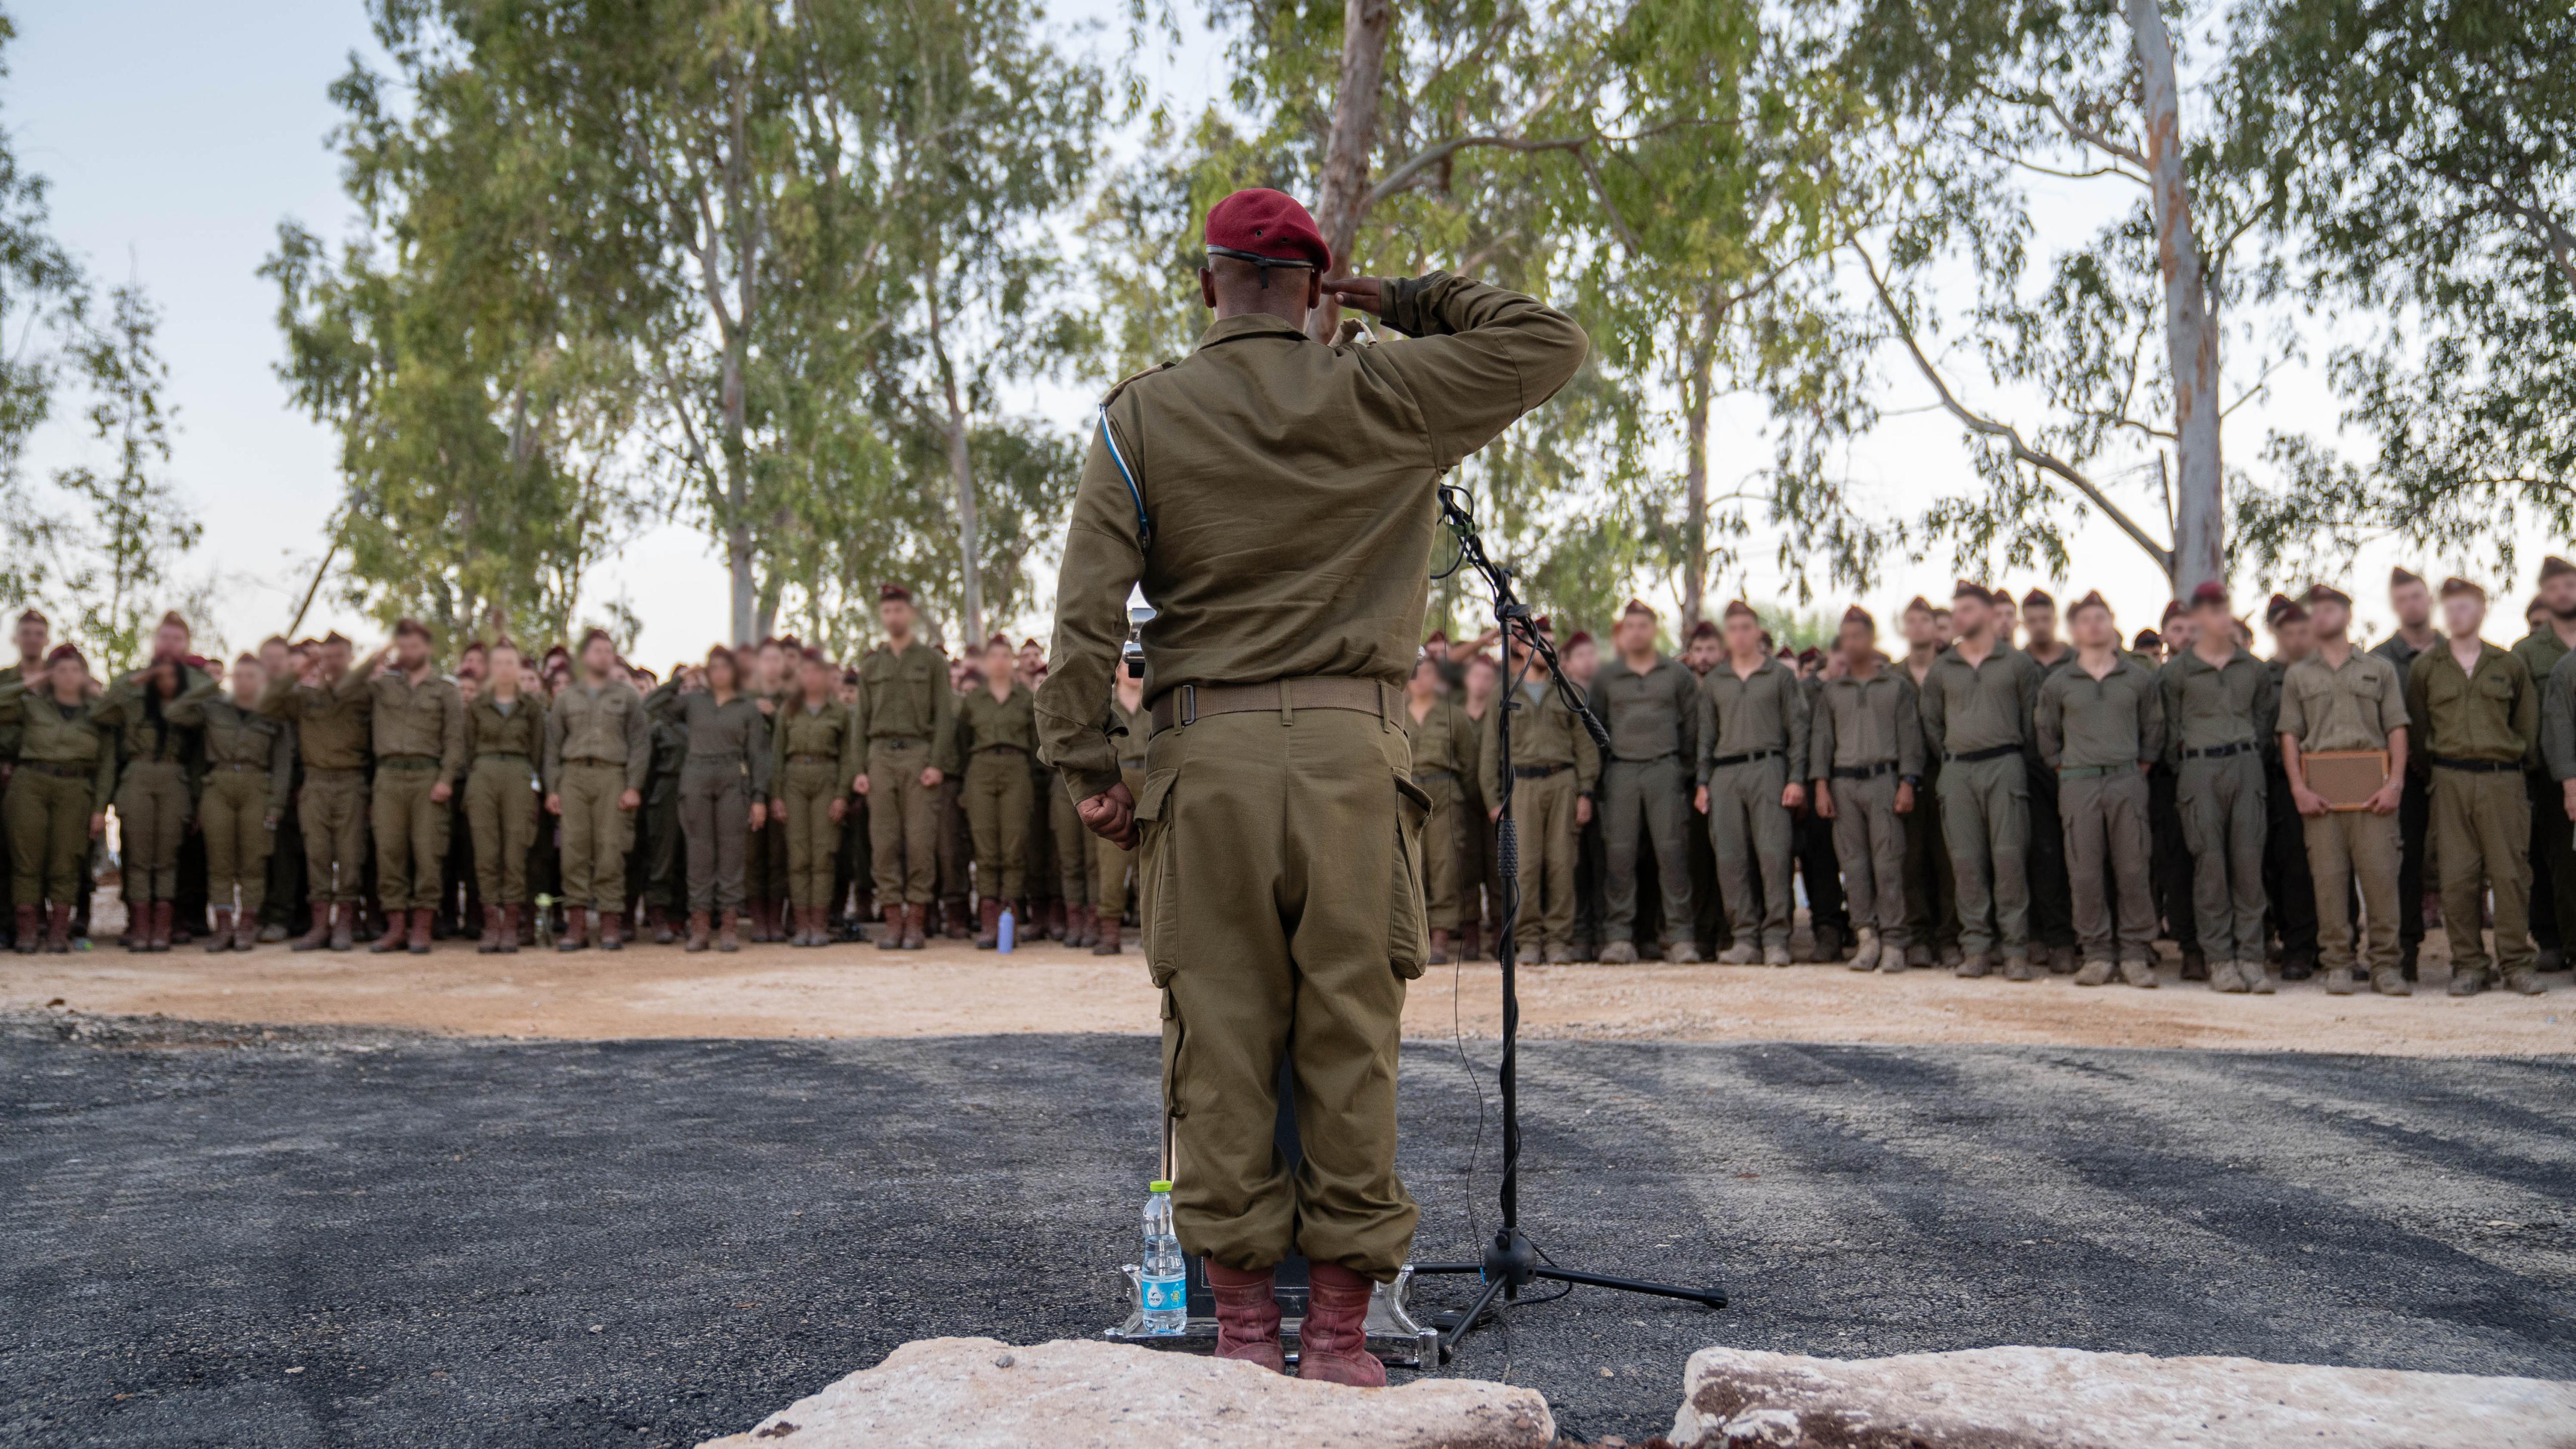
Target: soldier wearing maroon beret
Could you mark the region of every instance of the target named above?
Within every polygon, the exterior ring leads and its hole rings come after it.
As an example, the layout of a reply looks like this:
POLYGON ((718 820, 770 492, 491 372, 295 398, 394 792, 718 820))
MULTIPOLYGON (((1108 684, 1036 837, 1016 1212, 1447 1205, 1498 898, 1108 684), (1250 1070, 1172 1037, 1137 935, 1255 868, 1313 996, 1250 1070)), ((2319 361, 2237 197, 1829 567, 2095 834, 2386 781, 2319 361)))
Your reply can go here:
MULTIPOLYGON (((1188 1041, 1169 1074, 1177 1235, 1216 1287, 1220 1356, 1282 1366, 1272 1269, 1294 1249, 1312 1265, 1299 1375, 1372 1386, 1385 1378, 1362 1339, 1372 1280, 1390 1280, 1407 1258, 1418 1212, 1395 1172, 1397 1054, 1406 981, 1423 971, 1428 939, 1416 870, 1425 805, 1412 783, 1402 697, 1424 630, 1439 478, 1561 388, 1582 362, 1587 341, 1573 321, 1531 299, 1455 276, 1325 279, 1335 260, 1304 207, 1276 191, 1233 193, 1207 214, 1200 298, 1216 315, 1190 356, 1124 380, 1101 399, 1059 568, 1053 669, 1037 695, 1042 749, 1092 830, 1125 848, 1142 838, 1148 956, 1170 1042, 1188 1041), (1107 703, 1138 587, 1157 614, 1141 631, 1152 736, 1142 798, 1123 783, 1107 703), (1292 1179, 1278 1171, 1272 1139, 1283 1056, 1303 1082, 1337 1084, 1322 1109, 1300 1120, 1305 1162, 1292 1179), (1398 335, 1324 345, 1304 330, 1327 293, 1398 335)), ((1525 857, 1570 853, 1589 780, 1579 758, 1557 769, 1538 748, 1546 695, 1515 700, 1516 779, 1507 780, 1525 857)), ((1525 925, 1555 904, 1527 899, 1525 925)))
MULTIPOLYGON (((2531 923, 2542 971, 2565 970, 2567 937, 2576 930, 2576 820, 2571 821, 2567 797, 2544 754, 2526 774, 2527 792, 2531 802, 2531 923)), ((2554 554, 2542 561, 2533 627, 2511 647, 2541 687, 2545 735, 2553 701, 2560 697, 2558 668, 2576 644, 2576 564, 2554 554)), ((2569 673, 2564 683, 2576 689, 2576 673, 2569 673)))
MULTIPOLYGON (((1904 894, 1906 905, 1905 945, 1900 959, 1906 967, 1957 967, 1964 958, 1951 862, 1942 829, 1938 792, 1940 756, 1927 745, 1923 751, 1921 776, 1913 793, 1913 809, 1904 814, 1904 894)), ((1898 666, 1914 687, 1919 719, 1920 691, 1948 642, 1943 626, 1947 613, 1919 594, 1906 603, 1899 618, 1907 653, 1898 666)), ((1892 954, 1883 946, 1882 957, 1892 954)))
MULTIPOLYGON (((2439 642, 2441 636, 2433 623, 2434 598, 2426 579, 2402 566, 2391 568, 2387 595, 2397 622, 2396 631, 2369 651, 2393 664, 2402 680, 2409 677, 2416 657, 2439 642)), ((2398 900, 2421 904, 2426 894, 2425 871, 2430 830, 2429 776, 2418 768, 2407 775, 2398 812, 2400 859, 2398 900)), ((2399 912, 2401 977, 2407 983, 2415 982, 2424 926, 2424 911, 2406 907, 2399 912)), ((2415 749, 2422 749, 2422 721, 2413 722, 2415 749)))
MULTIPOLYGON (((2267 935, 2278 943, 2281 980, 2306 980, 2314 974, 2320 957, 2320 925, 2306 836, 2283 754, 2276 748, 2265 754, 2267 834, 2264 855, 2265 890, 2268 902, 2267 935)), ((2265 623, 2276 648, 2265 664, 2271 676, 2275 701, 2283 700, 2289 671, 2315 651, 2315 630, 2306 604, 2277 591, 2265 607, 2265 623)))
POLYGON ((1629 964, 1659 945, 1668 962, 1696 962, 1699 957, 1693 938, 1695 892, 1690 867, 1689 763, 1694 757, 1697 679, 1689 668, 1656 650, 1656 613, 1640 601, 1631 599, 1613 632, 1614 653, 1595 677, 1589 703, 1611 734, 1611 752, 1602 763, 1599 816, 1603 838, 1604 924, 1599 959, 1606 964, 1629 964), (1640 837, 1647 839, 1661 892, 1663 925, 1661 942, 1636 940, 1640 837))

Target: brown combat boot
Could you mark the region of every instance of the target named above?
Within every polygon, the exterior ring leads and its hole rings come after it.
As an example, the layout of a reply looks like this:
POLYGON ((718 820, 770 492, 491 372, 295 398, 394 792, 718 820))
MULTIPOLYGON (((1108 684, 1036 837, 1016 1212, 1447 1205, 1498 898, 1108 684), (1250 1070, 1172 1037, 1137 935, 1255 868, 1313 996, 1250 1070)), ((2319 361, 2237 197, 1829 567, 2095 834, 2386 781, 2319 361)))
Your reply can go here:
POLYGON ((230 908, 216 907, 212 909, 213 925, 203 949, 209 954, 220 954, 232 948, 234 911, 230 908))
POLYGON ((415 908, 409 912, 410 919, 406 950, 413 955, 425 955, 430 953, 432 946, 432 936, 435 911, 430 908, 415 908))
POLYGON ((987 896, 978 902, 979 922, 974 941, 975 947, 980 950, 992 950, 998 946, 1001 909, 999 899, 987 896))
POLYGON ((20 954, 35 954, 41 946, 42 916, 41 907, 31 904, 20 904, 15 907, 15 931, 14 948, 20 954))
POLYGON ((1366 1349, 1364 1325, 1374 1286, 1373 1281, 1337 1264, 1311 1262, 1308 1311, 1301 1325, 1298 1377, 1360 1387, 1383 1387, 1386 1381, 1384 1364, 1366 1349))
POLYGON ((888 951, 895 950, 901 947, 904 930, 904 908, 899 905, 886 905, 881 912, 882 923, 875 943, 878 949, 888 951))
POLYGON ((671 945, 675 937, 667 911, 661 905, 649 905, 647 909, 647 924, 652 942, 658 945, 671 945))
MULTIPOLYGON (((1433 966, 1450 964, 1450 933, 1447 929, 1436 928, 1430 931, 1427 964, 1433 966)), ((1628 959, 1634 960, 1633 947, 1630 947, 1628 959)), ((1613 943, 1614 946, 1624 943, 1613 943)))
POLYGON ((498 918, 498 931, 495 946, 499 954, 514 954, 520 949, 522 917, 526 908, 520 904, 509 904, 497 908, 498 918))
POLYGON ((383 954, 403 949, 408 930, 407 912, 390 909, 385 912, 386 928, 383 934, 369 945, 368 950, 371 954, 383 954))
POLYGON ((623 950, 623 912, 611 911, 600 915, 597 945, 600 950, 613 952, 623 950))
POLYGON ((1068 908, 1070 915, 1067 944, 1078 947, 1089 947, 1098 945, 1100 931, 1098 907, 1085 905, 1068 908))
POLYGON ((1205 1275, 1215 1301, 1218 1335, 1215 1358, 1255 1362, 1277 1373, 1285 1373, 1285 1356, 1281 1336, 1282 1315, 1277 1299, 1273 1270, 1254 1272, 1227 1268, 1210 1259, 1204 1261, 1205 1275))
POLYGON ((688 916, 686 941, 684 951, 690 953, 704 952, 710 948, 710 913, 703 911, 691 911, 688 916))
POLYGON ((566 927, 555 948, 560 951, 576 951, 584 948, 587 928, 587 912, 583 907, 570 906, 566 908, 566 927))
POLYGON ((147 908, 148 922, 145 949, 150 952, 161 953, 170 950, 174 903, 167 900, 151 902, 147 908))
POLYGON ((70 952, 69 935, 73 911, 70 905, 57 904, 49 907, 44 949, 47 953, 62 954, 70 952))
POLYGON ((335 903, 322 907, 317 914, 317 929, 326 916, 328 920, 327 949, 336 952, 345 952, 354 949, 356 910, 354 903, 335 903))
POLYGON ((716 949, 721 952, 738 952, 741 943, 739 928, 741 913, 738 909, 726 909, 721 914, 716 949))
POLYGON ((924 949, 925 943, 925 932, 928 908, 927 904, 909 904, 904 909, 904 919, 902 933, 902 948, 908 950, 924 949))
POLYGON ((247 952, 256 948, 260 932, 256 912, 244 910, 237 917, 231 949, 240 952, 247 952))
POLYGON ((1093 956, 1117 956, 1123 953, 1121 937, 1121 922, 1114 916, 1100 916, 1096 939, 1091 949, 1093 956))
POLYGON ((477 954, 498 954, 501 949, 501 940, 503 909, 496 905, 485 905, 484 910, 484 926, 476 946, 477 954))
POLYGON ((1471 962, 1483 959, 1480 923, 1470 922, 1462 927, 1459 960, 1471 962))
POLYGON ((968 924, 970 917, 966 902, 961 898, 944 902, 945 920, 944 933, 948 939, 965 940, 971 938, 972 930, 968 924))
POLYGON ((1047 902, 1045 908, 1045 933, 1048 939, 1060 941, 1065 940, 1068 934, 1068 920, 1065 902, 1059 897, 1047 902))

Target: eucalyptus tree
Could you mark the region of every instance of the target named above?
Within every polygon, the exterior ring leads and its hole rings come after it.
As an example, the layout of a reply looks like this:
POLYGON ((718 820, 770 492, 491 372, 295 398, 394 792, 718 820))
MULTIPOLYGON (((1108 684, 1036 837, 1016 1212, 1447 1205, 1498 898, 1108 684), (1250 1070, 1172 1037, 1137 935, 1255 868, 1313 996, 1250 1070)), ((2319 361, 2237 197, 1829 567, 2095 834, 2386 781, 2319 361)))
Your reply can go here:
MULTIPOLYGON (((51 417, 64 372, 64 344, 78 333, 87 311, 88 284, 82 270, 52 232, 47 179, 22 166, 10 135, 0 130, 0 539, 0 602, 19 607, 41 595, 53 581, 51 567, 62 540, 63 514, 40 496, 23 471, 26 445, 51 417)), ((0 48, 15 40, 15 21, 0 11, 0 48)))
POLYGON ((107 456, 104 468, 81 462, 56 469, 53 482, 71 508, 69 564, 55 582, 78 608, 70 627, 111 673, 135 667, 179 580, 175 566, 200 540, 202 528, 171 477, 173 413, 165 401, 169 374, 157 346, 159 311, 136 284, 111 288, 105 318, 82 330, 70 349, 70 362, 90 394, 82 416, 89 442, 107 456))

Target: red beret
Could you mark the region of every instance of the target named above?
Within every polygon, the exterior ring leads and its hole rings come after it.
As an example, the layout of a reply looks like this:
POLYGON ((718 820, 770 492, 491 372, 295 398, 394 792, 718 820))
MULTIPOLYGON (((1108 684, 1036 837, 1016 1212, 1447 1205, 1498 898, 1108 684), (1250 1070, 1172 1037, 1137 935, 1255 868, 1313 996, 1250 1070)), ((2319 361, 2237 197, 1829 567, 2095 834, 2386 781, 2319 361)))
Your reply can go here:
POLYGON ((2266 618, 2267 626, 2276 630, 2285 624, 2306 622, 2309 616, 2306 608, 2298 602, 2277 594, 2272 603, 2267 607, 2266 618))
POLYGON ((2442 598, 2447 599, 2456 595, 2473 595, 2483 601, 2488 597, 2486 591, 2481 585, 2458 576, 2453 576, 2446 579, 2441 586, 2439 591, 2442 598))
POLYGON ((1657 617, 1656 611, 1643 603, 1640 599, 1632 598, 1623 608, 1622 617, 1641 615, 1651 620, 1657 617))
POLYGON ((1537 632, 1544 634, 1552 634, 1552 615, 1539 615, 1531 620, 1532 625, 1537 632))
POLYGON ((1205 225, 1205 242, 1211 254, 1231 256, 1260 264, 1300 266, 1328 272, 1332 264, 1331 253, 1307 209, 1292 197, 1276 190, 1257 188, 1237 191, 1210 208, 1205 225))
POLYGON ((1906 614, 1921 613, 1929 615, 1936 612, 1935 606, 1925 597, 1918 594, 1906 604, 1902 612, 1906 614))
POLYGON ((2391 590, 2408 585, 2422 585, 2426 582, 2422 577, 2403 567, 2392 567, 2389 584, 2391 590))
POLYGON ((2229 602, 2228 591, 2224 583, 2217 580, 2207 580, 2196 586, 2190 597, 2190 605, 2195 608, 2215 605, 2224 608, 2229 602))
POLYGON ((989 636, 984 646, 986 650, 997 648, 1009 650, 1013 647, 1006 634, 997 632, 989 636))
POLYGON ((1955 583, 1952 595, 1954 601, 1961 598, 1970 598, 1989 603, 1993 602, 1993 596, 1987 589, 1969 580, 1961 579, 1955 583))
POLYGON ((880 602, 899 601, 909 603, 913 601, 913 596, 910 590, 904 586, 894 583, 885 583, 880 586, 879 596, 880 602))
POLYGON ((67 642, 55 646, 45 658, 48 666, 66 659, 85 661, 85 657, 75 645, 67 642))
POLYGON ((2099 608, 2107 612, 2111 608, 2099 591, 2095 590, 2089 592, 2073 604, 2068 612, 2070 618, 2088 609, 2099 608))
POLYGON ((2305 602, 2312 606, 2329 601, 2349 607, 2352 602, 2350 596, 2342 591, 2324 583, 2314 583, 2304 594, 2305 602))
POLYGON ((431 632, 427 626, 418 620, 410 617, 404 617, 395 624, 392 631, 393 637, 400 638, 407 634, 416 636, 426 641, 432 638, 431 632))
POLYGON ((49 619, 40 611, 31 607, 22 612, 17 621, 21 625, 32 623, 49 626, 49 619))
POLYGON ((2160 623, 2169 621, 2175 617, 2187 612, 2187 606, 2182 600, 2171 600, 2164 607, 2160 615, 2160 623))
POLYGON ((1716 624, 1710 620, 1702 619, 1693 625, 1689 633, 1689 639, 1695 641, 1701 638, 1713 638, 1718 636, 1719 630, 1716 624))
POLYGON ((1799 651, 1796 656, 1799 662, 1806 664, 1812 664, 1820 661, 1823 657, 1823 651, 1816 647, 1811 645, 1799 651))
POLYGON ((1723 609, 1722 616, 1726 618, 1741 617, 1758 620, 1758 613, 1745 601, 1739 599, 1730 601, 1723 609))
POLYGON ((2544 583, 2555 576, 2566 574, 2576 574, 2576 566, 2561 556, 2552 555, 2545 557, 2539 571, 2539 580, 2544 583))
POLYGON ((1866 609, 1856 604, 1848 607, 1840 622, 1845 626, 1859 624, 1875 630, 1875 619, 1866 609))
POLYGON ((167 611, 159 622, 160 626, 170 626, 174 625, 184 630, 191 629, 188 621, 176 610, 167 611))
POLYGON ((2026 609, 2036 607, 2056 608, 2055 601, 2051 595, 2041 589, 2034 587, 2025 593, 2021 600, 2021 606, 2026 609))
POLYGON ((2138 652, 2143 652, 2149 649, 2162 647, 2163 639, 2155 630, 2143 629, 2135 636, 2131 647, 2138 652))
POLYGON ((1593 642, 1593 637, 1587 631, 1577 630, 1567 638, 1564 644, 1564 648, 1569 651, 1580 645, 1588 644, 1593 642))

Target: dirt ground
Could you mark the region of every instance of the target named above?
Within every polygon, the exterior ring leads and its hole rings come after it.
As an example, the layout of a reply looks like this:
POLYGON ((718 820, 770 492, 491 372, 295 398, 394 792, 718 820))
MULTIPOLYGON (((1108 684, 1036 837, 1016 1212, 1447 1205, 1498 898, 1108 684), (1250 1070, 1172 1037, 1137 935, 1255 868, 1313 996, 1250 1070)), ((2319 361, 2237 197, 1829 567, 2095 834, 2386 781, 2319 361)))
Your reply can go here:
MULTIPOLYGON (((367 1025, 476 1036, 559 1039, 920 1037, 996 1033, 1147 1032, 1158 1030, 1158 1003, 1140 953, 1110 960, 1044 943, 1004 956, 945 941, 918 953, 882 953, 867 945, 749 947, 732 956, 647 946, 622 951, 479 956, 464 941, 443 943, 428 957, 289 952, 281 945, 213 957, 191 947, 133 956, 112 945, 66 956, 0 955, 0 1006, 245 1023, 367 1025)), ((2576 1052, 2576 997, 2562 974, 2545 996, 2444 997, 2447 963, 2436 935, 2427 947, 2425 981, 2413 998, 2328 997, 2317 982, 2286 984, 2274 997, 2223 996, 2179 981, 2169 962, 2161 989, 2077 988, 2062 976, 2029 983, 1956 979, 1945 971, 1860 975, 1832 965, 1522 967, 1523 1033, 1533 1039, 1995 1044, 2325 1051, 2431 1056, 2576 1052)), ((1432 969, 1411 991, 1406 1034, 1417 1039, 1499 1036, 1499 971, 1486 963, 1432 969)))

